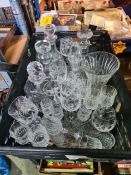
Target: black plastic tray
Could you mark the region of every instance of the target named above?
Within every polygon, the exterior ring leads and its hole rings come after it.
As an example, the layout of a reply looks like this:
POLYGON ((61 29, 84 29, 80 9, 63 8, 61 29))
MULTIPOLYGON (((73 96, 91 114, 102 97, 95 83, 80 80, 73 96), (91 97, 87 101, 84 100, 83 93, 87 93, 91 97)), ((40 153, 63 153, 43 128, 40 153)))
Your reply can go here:
MULTIPOLYGON (((75 155, 80 156, 79 159, 87 159, 100 160, 113 161, 125 159, 131 159, 131 126, 130 128, 131 122, 131 101, 120 70, 113 76, 110 82, 112 84, 115 86, 118 92, 118 96, 115 103, 115 107, 120 101, 121 105, 120 111, 117 114, 117 125, 113 131, 112 131, 114 135, 116 140, 116 144, 114 148, 110 150, 102 150, 80 149, 68 149, 52 147, 46 148, 34 148, 30 145, 21 146, 14 144, 13 140, 8 138, 9 136, 9 129, 13 121, 13 120, 8 114, 8 109, 9 105, 13 100, 15 98, 20 95, 24 94, 23 88, 27 78, 27 73, 26 69, 29 62, 35 60, 35 55, 36 55, 34 47, 35 42, 40 39, 42 39, 45 37, 42 35, 34 35, 31 39, 28 45, 25 53, 20 63, 16 76, 5 103, 2 112, 2 120, 0 124, 0 154, 8 154, 16 155, 20 157, 40 159, 67 159, 66 155, 75 155)), ((91 51, 99 51, 103 50, 104 51, 113 52, 111 45, 111 41, 107 32, 103 31, 94 31, 94 36, 91 40, 92 44, 91 51)), ((73 37, 77 33, 67 32, 58 33, 58 37, 63 37, 69 35, 73 37)))

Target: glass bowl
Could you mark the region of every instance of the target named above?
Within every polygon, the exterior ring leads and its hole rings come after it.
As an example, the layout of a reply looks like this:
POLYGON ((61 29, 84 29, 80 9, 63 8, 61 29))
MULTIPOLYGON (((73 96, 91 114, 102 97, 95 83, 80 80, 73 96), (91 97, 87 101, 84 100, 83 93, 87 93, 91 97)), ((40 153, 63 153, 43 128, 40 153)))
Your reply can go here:
POLYGON ((85 56, 85 60, 84 58, 81 64, 81 67, 85 72, 88 78, 91 83, 92 84, 99 85, 106 84, 108 81, 115 73, 119 68, 120 67, 120 63, 117 57, 114 55, 110 53, 101 51, 97 51, 99 52, 93 52, 85 56))

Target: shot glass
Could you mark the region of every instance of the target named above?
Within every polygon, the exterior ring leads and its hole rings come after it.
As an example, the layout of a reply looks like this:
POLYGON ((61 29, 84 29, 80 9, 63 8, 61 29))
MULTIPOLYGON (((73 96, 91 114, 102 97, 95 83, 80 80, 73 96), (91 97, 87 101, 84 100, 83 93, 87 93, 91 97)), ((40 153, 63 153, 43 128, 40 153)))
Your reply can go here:
POLYGON ((102 85, 101 96, 101 101, 100 106, 106 108, 108 108, 112 106, 114 102, 115 98, 117 94, 117 90, 112 86, 108 85, 104 85, 103 87, 102 85))
POLYGON ((9 130, 10 136, 15 139, 15 141, 22 145, 26 145, 25 144, 29 143, 28 136, 28 128, 20 124, 19 122, 15 121, 14 121, 9 130))

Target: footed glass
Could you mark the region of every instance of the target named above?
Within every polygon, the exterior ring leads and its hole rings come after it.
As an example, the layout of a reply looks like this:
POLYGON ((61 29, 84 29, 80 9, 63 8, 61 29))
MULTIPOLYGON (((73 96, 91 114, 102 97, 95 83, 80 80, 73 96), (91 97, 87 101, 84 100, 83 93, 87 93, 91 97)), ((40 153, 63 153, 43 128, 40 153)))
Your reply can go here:
POLYGON ((79 137, 77 137, 73 134, 72 134, 67 131, 63 131, 63 138, 62 142, 59 143, 61 144, 57 144, 58 147, 63 148, 79 148, 79 137))
POLYGON ((84 123, 83 128, 83 135, 88 135, 88 136, 97 138, 97 135, 101 132, 97 130, 92 124, 91 118, 86 122, 84 123))
POLYGON ((74 92, 75 90, 75 84, 74 86, 73 82, 69 81, 67 77, 67 80, 62 83, 60 87, 60 93, 66 96, 68 96, 74 92))
POLYGON ((88 30, 78 31, 77 33, 77 37, 81 39, 85 39, 83 38, 89 39, 93 36, 93 32, 89 29, 88 30))
POLYGON ((50 138, 57 147, 63 147, 65 140, 65 139, 63 131, 58 134, 56 135, 50 135, 50 138))

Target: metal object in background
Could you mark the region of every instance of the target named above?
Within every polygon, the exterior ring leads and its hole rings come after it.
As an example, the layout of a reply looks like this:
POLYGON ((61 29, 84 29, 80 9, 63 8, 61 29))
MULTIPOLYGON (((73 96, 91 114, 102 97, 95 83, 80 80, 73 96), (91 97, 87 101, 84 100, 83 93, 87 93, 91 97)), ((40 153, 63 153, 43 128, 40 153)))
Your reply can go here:
POLYGON ((24 33, 23 34, 28 36, 29 34, 28 28, 27 27, 26 20, 23 13, 21 5, 19 0, 9 0, 14 14, 18 28, 19 28, 20 32, 24 33))

